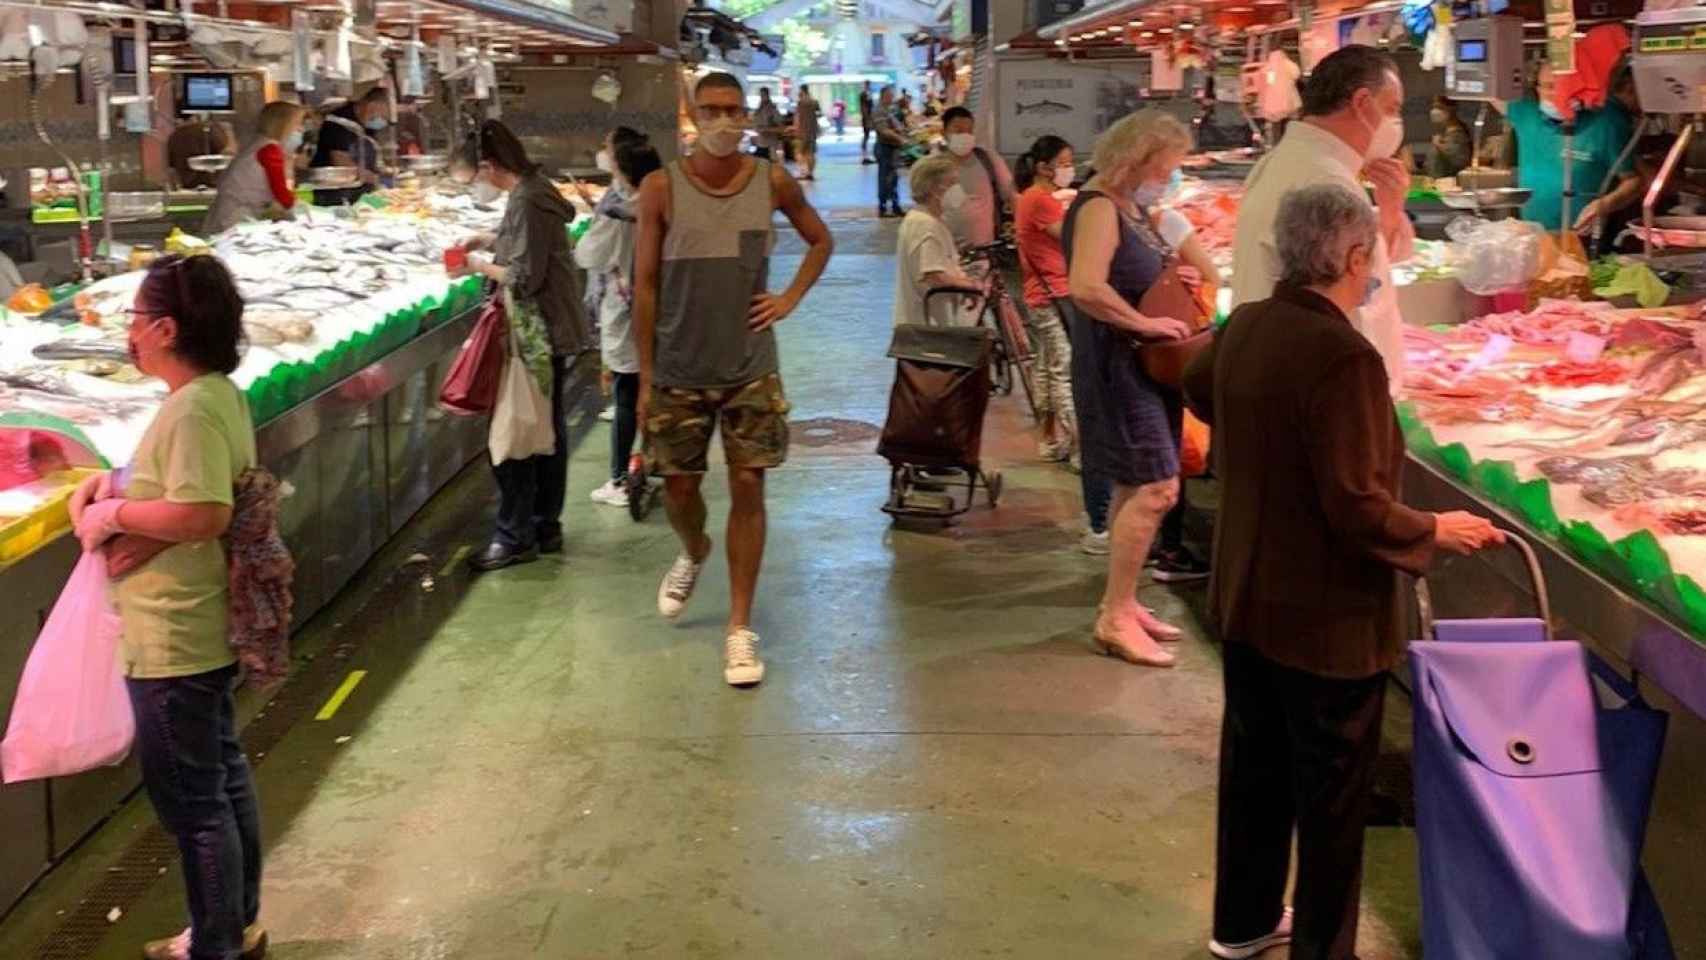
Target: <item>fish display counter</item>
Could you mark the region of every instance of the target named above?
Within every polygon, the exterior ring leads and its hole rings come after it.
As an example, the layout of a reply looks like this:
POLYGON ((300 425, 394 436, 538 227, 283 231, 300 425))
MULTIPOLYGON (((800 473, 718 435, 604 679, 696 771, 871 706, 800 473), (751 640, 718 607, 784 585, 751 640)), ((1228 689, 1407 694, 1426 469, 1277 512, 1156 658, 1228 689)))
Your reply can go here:
MULTIPOLYGON (((1706 716, 1706 490, 1706 313, 1696 307, 1621 310, 1608 303, 1554 299, 1525 311, 1489 314, 1458 324, 1406 328, 1406 372, 1399 412, 1412 457, 1406 491, 1414 505, 1430 509, 1469 509, 1497 514, 1536 543, 1545 561, 1555 611, 1568 627, 1605 657, 1652 680, 1696 714, 1706 716)), ((1466 590, 1492 607, 1456 615, 1533 615, 1522 603, 1527 575, 1515 568, 1466 590)))
MULTIPOLYGON (((248 344, 233 380, 247 393, 262 463, 286 485, 279 526, 296 562, 294 615, 298 626, 325 606, 434 494, 486 452, 486 420, 448 414, 435 401, 445 374, 473 325, 483 295, 478 278, 449 279, 443 250, 497 225, 502 210, 477 206, 466 195, 405 193, 380 196, 340 215, 314 210, 293 221, 243 224, 205 242, 234 272, 246 303, 244 323, 248 344)), ((33 639, 75 564, 79 547, 69 535, 65 500, 84 471, 126 464, 164 396, 164 387, 130 365, 126 343, 129 309, 143 274, 129 271, 60 297, 35 289, 0 313, 0 597, 0 717, 4 717, 33 639)), ((19 843, 0 845, 0 910, 103 818, 137 783, 134 768, 122 767, 65 779, 0 787, 0 819, 19 828, 19 843)), ((569 372, 566 396, 571 444, 586 435, 600 406, 596 354, 585 354, 569 372)), ((170 246, 192 250, 203 243, 180 236, 170 246)))

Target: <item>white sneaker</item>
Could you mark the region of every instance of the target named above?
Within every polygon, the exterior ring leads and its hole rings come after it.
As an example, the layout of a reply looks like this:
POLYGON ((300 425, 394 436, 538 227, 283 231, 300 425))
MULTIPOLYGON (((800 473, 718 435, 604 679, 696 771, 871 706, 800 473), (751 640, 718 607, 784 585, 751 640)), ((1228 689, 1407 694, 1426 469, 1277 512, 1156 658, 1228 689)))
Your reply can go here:
POLYGON ((1289 906, 1284 909, 1281 919, 1273 932, 1248 942, 1235 944, 1223 944, 1211 939, 1208 945, 1209 952, 1221 960, 1249 960, 1276 946, 1287 944, 1292 940, 1293 920, 1293 909, 1289 906))
POLYGON ((735 631, 725 639, 725 680, 729 685, 740 687, 757 685, 762 682, 765 672, 765 665, 758 655, 759 636, 751 631, 743 628, 735 631))
POLYGON ((660 614, 669 619, 678 618, 684 610, 695 589, 703 568, 703 563, 695 561, 685 554, 677 557, 660 585, 657 602, 660 614))
POLYGON ((1107 556, 1110 552, 1110 534, 1106 531, 1098 533, 1094 531, 1086 531, 1082 536, 1079 543, 1080 550, 1086 555, 1095 556, 1107 556))
POLYGON ((1066 462, 1071 459, 1072 451, 1070 444, 1056 440, 1050 441, 1039 441, 1038 448, 1038 457, 1045 462, 1055 463, 1066 462))
POLYGON ((621 508, 626 508, 629 504, 629 500, 625 486, 619 481, 612 479, 591 493, 590 498, 593 502, 604 505, 621 508))
POLYGON ((615 417, 615 409, 612 405, 603 409, 598 416, 598 420, 605 422, 613 422, 615 417))

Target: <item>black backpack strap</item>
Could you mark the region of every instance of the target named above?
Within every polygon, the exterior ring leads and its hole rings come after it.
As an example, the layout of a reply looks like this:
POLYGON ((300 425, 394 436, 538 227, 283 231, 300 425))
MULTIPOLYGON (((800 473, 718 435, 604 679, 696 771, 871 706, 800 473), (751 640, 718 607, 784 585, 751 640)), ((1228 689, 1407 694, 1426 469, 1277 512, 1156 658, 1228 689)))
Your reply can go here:
POLYGON ((1008 220, 1008 213, 1005 199, 1001 191, 994 164, 987 151, 980 147, 975 147, 973 152, 985 170, 991 185, 997 217, 997 228, 1008 220))

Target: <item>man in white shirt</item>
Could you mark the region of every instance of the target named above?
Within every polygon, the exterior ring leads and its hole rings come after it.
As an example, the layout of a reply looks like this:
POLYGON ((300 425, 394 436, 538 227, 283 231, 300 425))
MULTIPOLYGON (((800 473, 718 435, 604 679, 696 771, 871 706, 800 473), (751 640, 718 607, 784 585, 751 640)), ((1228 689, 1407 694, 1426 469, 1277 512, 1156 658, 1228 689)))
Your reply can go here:
POLYGON ((1289 125, 1281 143, 1250 172, 1234 242, 1233 306, 1270 298, 1280 274, 1273 227, 1282 197, 1299 187, 1336 182, 1365 197, 1364 179, 1373 186, 1380 229, 1373 272, 1379 283, 1352 322, 1382 355, 1393 390, 1401 384, 1403 369, 1402 321, 1390 266, 1411 256, 1416 234, 1403 209, 1411 178, 1403 162, 1392 158, 1404 141, 1400 115, 1404 92, 1394 60, 1387 54, 1369 46, 1350 45, 1321 60, 1301 91, 1303 107, 1300 118, 1289 125))

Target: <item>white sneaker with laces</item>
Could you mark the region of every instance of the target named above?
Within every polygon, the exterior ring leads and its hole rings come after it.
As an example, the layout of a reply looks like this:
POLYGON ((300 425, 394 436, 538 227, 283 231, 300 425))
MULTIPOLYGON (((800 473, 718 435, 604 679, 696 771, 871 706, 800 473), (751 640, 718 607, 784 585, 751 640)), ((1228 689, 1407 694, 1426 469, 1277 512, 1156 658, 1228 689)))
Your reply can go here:
POLYGON ((591 493, 590 498, 593 502, 604 505, 621 508, 626 508, 629 504, 628 496, 625 487, 620 481, 612 479, 591 493))
POLYGON ((660 614, 670 620, 680 616, 693 593, 703 568, 703 564, 684 554, 677 557, 660 585, 657 602, 660 614))
POLYGON ((615 406, 607 406, 598 414, 598 419, 603 422, 613 422, 615 417, 615 406))
POLYGON ((1098 533, 1094 531, 1086 531, 1081 538, 1079 545, 1082 552, 1091 556, 1107 556, 1110 552, 1110 542, 1109 533, 1105 531, 1098 533))
POLYGON ((1275 930, 1265 936, 1243 943, 1223 944, 1211 938, 1208 946, 1209 952, 1221 960, 1249 960, 1276 946, 1291 943, 1293 927, 1293 909, 1287 905, 1275 930))
POLYGON ((763 681, 766 667, 758 654, 759 636, 750 630, 743 628, 732 632, 725 640, 725 680, 729 685, 740 687, 757 685, 763 681))

